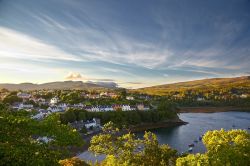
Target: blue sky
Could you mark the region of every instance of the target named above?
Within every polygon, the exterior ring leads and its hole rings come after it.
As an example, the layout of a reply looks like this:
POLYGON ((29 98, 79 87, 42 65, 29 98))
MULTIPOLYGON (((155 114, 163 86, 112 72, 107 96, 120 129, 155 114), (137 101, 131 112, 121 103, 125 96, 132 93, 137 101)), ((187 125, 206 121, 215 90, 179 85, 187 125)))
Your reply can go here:
POLYGON ((207 1, 195 0, 157 0, 153 1, 149 0, 107 0, 103 1, 99 0, 45 0, 41 1, 33 0, 0 0, 0 82, 4 83, 9 82, 15 83, 26 82, 40 83, 54 81, 74 80, 91 81, 110 81, 115 82, 124 87, 132 88, 197 79, 217 77, 232 77, 250 74, 250 0, 211 0, 207 1))

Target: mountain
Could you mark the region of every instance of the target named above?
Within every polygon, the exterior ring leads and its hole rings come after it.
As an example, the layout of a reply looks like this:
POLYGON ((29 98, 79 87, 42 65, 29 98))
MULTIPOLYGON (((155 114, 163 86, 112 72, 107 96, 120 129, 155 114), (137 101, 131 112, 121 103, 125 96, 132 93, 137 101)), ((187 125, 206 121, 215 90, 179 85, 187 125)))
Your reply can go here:
POLYGON ((168 92, 171 91, 189 90, 194 89, 212 89, 230 87, 230 88, 245 87, 250 88, 250 76, 241 76, 243 77, 227 78, 216 78, 208 79, 198 80, 183 82, 168 84, 160 85, 149 87, 142 88, 134 90, 131 90, 135 92, 150 94, 154 95, 163 95, 168 92))
POLYGON ((41 84, 26 83, 16 84, 0 84, 0 89, 4 89, 3 88, 10 90, 33 90, 48 89, 52 89, 50 90, 57 89, 76 89, 80 90, 91 89, 95 89, 112 88, 116 88, 116 86, 112 86, 109 84, 105 85, 105 84, 94 83, 94 82, 89 83, 85 83, 81 81, 65 81, 63 82, 53 82, 41 84))
POLYGON ((96 82, 88 81, 87 83, 95 84, 103 87, 110 88, 114 88, 118 87, 118 84, 114 82, 96 82))

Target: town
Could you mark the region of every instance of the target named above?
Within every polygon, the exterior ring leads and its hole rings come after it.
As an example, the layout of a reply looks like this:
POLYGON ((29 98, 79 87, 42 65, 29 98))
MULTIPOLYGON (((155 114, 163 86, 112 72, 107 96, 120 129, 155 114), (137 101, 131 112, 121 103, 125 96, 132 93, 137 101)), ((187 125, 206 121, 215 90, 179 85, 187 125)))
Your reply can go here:
MULTIPOLYGON (((9 105, 9 106, 13 111, 17 111, 24 110, 28 112, 32 112, 31 119, 41 120, 50 115, 54 113, 63 113, 70 109, 77 109, 84 110, 90 112, 99 112, 122 111, 146 111, 151 110, 148 104, 148 96, 142 95, 136 97, 131 95, 123 96, 124 91, 114 92, 93 92, 73 90, 50 90, 28 91, 13 91, 11 92, 5 89, 2 89, 0 95, 3 102, 9 105)), ((77 122, 72 122, 72 126, 80 130, 85 126, 86 129, 92 128, 100 125, 100 120, 97 120, 97 118, 93 118, 93 120, 81 121, 77 122), (81 126, 81 128, 78 127, 81 126)))

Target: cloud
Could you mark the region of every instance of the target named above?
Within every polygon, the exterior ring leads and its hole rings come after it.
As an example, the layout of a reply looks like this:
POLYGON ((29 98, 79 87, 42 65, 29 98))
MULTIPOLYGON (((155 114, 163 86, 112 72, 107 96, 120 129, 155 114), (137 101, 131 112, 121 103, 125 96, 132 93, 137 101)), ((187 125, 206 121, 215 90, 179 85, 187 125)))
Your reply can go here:
MULTIPOLYGON (((46 0, 37 2, 33 1, 18 2, 10 1, 0 2, 1 9, 0 30, 0 60, 2 65, 4 58, 8 68, 5 65, 3 73, 9 69, 19 70, 18 74, 31 68, 26 66, 25 61, 42 70, 57 68, 64 69, 57 77, 63 78, 66 71, 76 71, 80 73, 72 73, 64 79, 104 82, 131 81, 131 86, 143 85, 158 81, 164 82, 182 77, 184 79, 196 77, 223 76, 229 73, 241 74, 249 71, 249 63, 250 59, 249 52, 250 35, 249 26, 249 12, 243 3, 227 2, 212 2, 208 1, 204 4, 198 3, 174 2, 170 4, 166 2, 146 3, 139 4, 143 6, 139 12, 132 7, 130 12, 124 12, 124 5, 128 2, 110 2, 110 4, 101 1, 96 3, 76 1, 51 1, 46 0), (23 65, 17 65, 12 62, 22 61, 23 65), (142 84, 132 84, 132 82, 142 82, 142 84), (168 73, 168 79, 164 73, 168 73)), ((8 77, 16 78, 12 75, 8 77)))
POLYGON ((29 36, 6 28, 0 27, 0 58, 19 59, 35 60, 39 61, 56 60, 80 61, 82 61, 82 59, 72 54, 68 53, 66 53, 60 49, 54 46, 50 45, 48 45, 35 38, 29 36))
POLYGON ((115 82, 115 80, 106 78, 95 78, 87 77, 83 77, 82 74, 81 74, 77 72, 71 72, 64 78, 67 80, 75 80, 84 81, 97 82, 101 82, 101 83, 105 82, 109 83, 107 82, 115 82))
POLYGON ((83 78, 80 73, 76 73, 72 72, 68 74, 65 78, 67 80, 84 80, 87 78, 83 78))

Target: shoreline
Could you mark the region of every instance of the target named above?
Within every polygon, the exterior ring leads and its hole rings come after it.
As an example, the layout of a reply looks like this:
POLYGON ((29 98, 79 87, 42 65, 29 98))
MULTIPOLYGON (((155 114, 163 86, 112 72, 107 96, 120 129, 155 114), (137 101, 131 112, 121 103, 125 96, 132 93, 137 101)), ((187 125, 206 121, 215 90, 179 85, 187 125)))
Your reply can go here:
POLYGON ((129 131, 134 132, 144 131, 154 129, 160 128, 164 128, 178 126, 185 125, 189 123, 187 122, 185 122, 178 118, 174 120, 165 121, 165 122, 152 123, 140 124, 135 126, 131 126, 129 129, 129 131))
POLYGON ((202 106, 204 107, 200 106, 202 107, 180 107, 178 111, 178 113, 207 113, 224 112, 236 111, 241 112, 250 112, 250 107, 242 107, 226 106, 213 107, 209 106, 202 106))
MULTIPOLYGON (((129 129, 125 132, 137 132, 151 130, 151 129, 164 128, 178 126, 185 125, 189 123, 187 122, 185 122, 178 118, 175 119, 163 122, 153 123, 140 124, 138 125, 129 127, 129 129)), ((73 147, 71 148, 72 156, 76 156, 83 152, 87 151, 90 145, 90 141, 93 136, 98 134, 99 133, 91 135, 90 135, 86 137, 82 136, 82 137, 85 142, 85 144, 81 147, 73 147)))
MULTIPOLYGON (((127 132, 140 132, 155 129, 162 128, 166 128, 171 127, 185 125, 189 123, 187 122, 185 122, 178 117, 168 121, 153 123, 146 123, 133 126, 130 126, 127 132)), ((243 112, 250 112, 250 107, 232 107, 228 106, 226 107, 180 107, 178 111, 178 113, 207 113, 226 112, 234 111, 243 112)), ((71 149, 72 155, 73 156, 79 155, 79 154, 87 151, 90 145, 90 141, 93 136, 98 134, 97 132, 96 134, 92 134, 87 136, 87 137, 82 135, 82 137, 85 142, 85 144, 81 147, 75 147, 71 149)))

